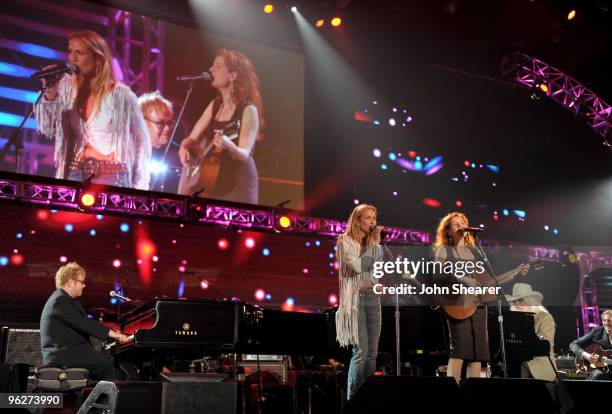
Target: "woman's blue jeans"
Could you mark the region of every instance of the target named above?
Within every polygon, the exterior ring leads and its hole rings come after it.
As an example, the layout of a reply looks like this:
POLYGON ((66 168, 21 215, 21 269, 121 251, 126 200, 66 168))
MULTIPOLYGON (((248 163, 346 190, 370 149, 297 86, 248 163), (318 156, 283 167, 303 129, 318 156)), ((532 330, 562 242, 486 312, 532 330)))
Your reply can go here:
POLYGON ((380 297, 372 293, 372 289, 368 288, 368 294, 361 294, 359 298, 358 313, 358 344, 353 346, 351 359, 348 374, 348 381, 347 398, 351 399, 360 386, 364 383, 367 378, 375 372, 378 349, 378 345, 381 329, 381 306, 380 297))

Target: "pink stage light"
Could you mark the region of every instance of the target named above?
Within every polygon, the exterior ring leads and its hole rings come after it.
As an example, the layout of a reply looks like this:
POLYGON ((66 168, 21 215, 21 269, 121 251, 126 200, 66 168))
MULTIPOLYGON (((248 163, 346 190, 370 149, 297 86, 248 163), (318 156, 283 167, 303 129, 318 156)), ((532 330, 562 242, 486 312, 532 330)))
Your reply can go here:
POLYGON ((265 299, 266 295, 265 291, 262 289, 257 289, 254 294, 255 299, 259 301, 263 301, 265 299))
POLYGON ((338 300, 337 295, 333 294, 330 294, 328 297, 328 303, 333 306, 334 304, 335 306, 338 302, 338 300))

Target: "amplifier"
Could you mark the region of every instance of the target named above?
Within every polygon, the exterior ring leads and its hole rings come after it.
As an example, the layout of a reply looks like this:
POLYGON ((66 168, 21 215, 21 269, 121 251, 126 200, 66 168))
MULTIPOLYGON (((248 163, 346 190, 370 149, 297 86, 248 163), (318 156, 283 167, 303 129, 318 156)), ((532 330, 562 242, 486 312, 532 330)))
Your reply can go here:
POLYGON ((40 335, 40 330, 36 329, 23 329, 3 327, 2 338, 2 353, 0 361, 9 364, 15 364, 22 363, 37 367, 43 365, 42 359, 40 335))
MULTIPOLYGON (((281 383, 285 384, 287 380, 288 367, 286 362, 260 362, 259 367, 262 372, 267 371, 273 374, 281 383)), ((243 361, 238 363, 238 366, 243 368, 245 374, 241 374, 240 379, 257 372, 258 368, 257 362, 247 362, 243 361)))
POLYGON ((577 369, 575 358, 576 357, 570 356, 557 356, 555 359, 556 366, 558 370, 568 370, 572 369, 573 370, 577 369))

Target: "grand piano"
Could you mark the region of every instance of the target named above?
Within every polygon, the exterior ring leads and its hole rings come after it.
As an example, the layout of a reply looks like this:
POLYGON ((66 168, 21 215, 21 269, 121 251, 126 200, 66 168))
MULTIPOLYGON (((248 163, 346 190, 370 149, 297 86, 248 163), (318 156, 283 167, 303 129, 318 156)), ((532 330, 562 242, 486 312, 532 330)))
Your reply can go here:
MULTIPOLYGON (((534 328, 534 314, 527 312, 503 311, 504 336, 506 347, 507 371, 510 378, 519 378, 521 375, 521 367, 522 363, 539 356, 545 357, 549 355, 550 351, 550 343, 537 337, 534 328)), ((496 309, 492 308, 488 316, 489 343, 493 368, 493 373, 501 376, 496 364, 501 363, 499 326, 496 309)))
POLYGON ((133 336, 131 342, 118 345, 111 351, 122 362, 122 366, 136 367, 138 379, 152 379, 161 371, 163 366, 168 366, 175 361, 194 360, 221 352, 235 352, 240 347, 255 346, 258 340, 259 327, 262 317, 262 309, 248 304, 228 301, 222 302, 208 300, 156 298, 137 307, 119 317, 118 324, 123 333, 133 336))
POLYGON ((139 379, 153 379, 161 371, 163 366, 171 366, 177 361, 194 360, 225 353, 279 354, 320 355, 333 353, 334 341, 330 341, 328 316, 324 314, 287 312, 264 309, 243 302, 158 298, 137 307, 119 317, 118 324, 123 333, 134 336, 131 342, 114 346, 112 352, 121 361, 123 366, 133 366, 139 379))

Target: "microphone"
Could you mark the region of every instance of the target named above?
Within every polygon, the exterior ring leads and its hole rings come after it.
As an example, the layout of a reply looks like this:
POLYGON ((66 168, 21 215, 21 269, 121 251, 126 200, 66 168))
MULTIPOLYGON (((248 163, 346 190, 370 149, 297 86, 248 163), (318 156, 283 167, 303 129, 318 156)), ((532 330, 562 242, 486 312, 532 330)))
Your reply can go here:
MULTIPOLYGON (((381 240, 383 240, 387 235, 388 234, 386 230, 383 228, 380 233, 381 240)), ((376 225, 372 225, 370 228, 370 232, 373 233, 375 230, 377 226, 376 225)))
POLYGON ((212 80, 212 79, 211 75, 207 72, 205 71, 200 74, 194 75, 181 76, 176 78, 176 80, 180 82, 185 81, 198 81, 202 80, 204 81, 208 81, 212 80))
POLYGON ((461 229, 462 232, 469 232, 476 233, 484 231, 484 229, 480 227, 476 227, 466 226, 461 229))
POLYGON ((112 290, 108 293, 111 297, 115 297, 123 300, 127 302, 133 302, 133 300, 129 298, 119 294, 116 291, 112 290))
POLYGON ((71 74, 71 75, 78 72, 78 68, 73 64, 69 62, 64 62, 64 63, 36 72, 29 77, 34 80, 51 78, 57 76, 61 75, 65 73, 71 74))

